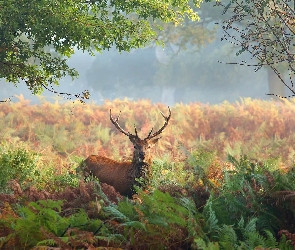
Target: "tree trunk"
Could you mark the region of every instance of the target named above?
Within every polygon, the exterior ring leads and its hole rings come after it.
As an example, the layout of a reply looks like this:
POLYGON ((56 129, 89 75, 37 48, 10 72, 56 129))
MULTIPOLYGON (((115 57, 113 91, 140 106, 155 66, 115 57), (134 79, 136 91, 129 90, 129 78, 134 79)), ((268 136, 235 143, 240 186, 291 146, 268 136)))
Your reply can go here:
POLYGON ((285 92, 284 85, 274 71, 270 68, 267 69, 268 77, 269 93, 271 94, 275 94, 275 95, 270 97, 272 98, 272 99, 277 101, 282 99, 280 97, 274 96, 277 95, 284 97, 285 96, 285 92))

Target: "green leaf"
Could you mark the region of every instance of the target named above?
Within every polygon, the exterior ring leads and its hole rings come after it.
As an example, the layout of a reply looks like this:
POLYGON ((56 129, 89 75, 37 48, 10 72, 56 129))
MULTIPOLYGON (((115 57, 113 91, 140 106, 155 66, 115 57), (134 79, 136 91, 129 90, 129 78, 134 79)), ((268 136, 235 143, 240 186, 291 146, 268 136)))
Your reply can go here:
POLYGON ((127 221, 129 222, 121 223, 120 226, 122 226, 131 227, 137 229, 142 229, 146 231, 146 228, 144 224, 138 221, 127 221))

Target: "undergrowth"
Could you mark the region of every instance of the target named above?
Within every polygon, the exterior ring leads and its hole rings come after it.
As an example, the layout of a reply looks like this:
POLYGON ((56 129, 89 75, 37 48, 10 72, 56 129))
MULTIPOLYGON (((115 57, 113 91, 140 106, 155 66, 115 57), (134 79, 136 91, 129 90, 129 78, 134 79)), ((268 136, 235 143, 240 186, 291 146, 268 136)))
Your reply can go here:
POLYGON ((26 150, 25 148, 21 147, 14 149, 10 148, 5 144, 1 143, 0 147, 0 190, 5 193, 10 192, 9 187, 9 181, 13 179, 18 181, 22 188, 26 187, 36 180, 40 174, 40 171, 38 171, 37 166, 39 158, 38 154, 31 151, 26 150))
POLYGON ((80 159, 73 159, 73 163, 68 166, 61 166, 59 172, 57 172, 57 166, 50 162, 45 162, 41 154, 28 149, 23 143, 14 144, 2 143, 0 145, 0 193, 11 193, 12 191, 10 183, 12 180, 17 182, 23 190, 31 186, 34 186, 41 191, 45 189, 51 192, 61 190, 69 186, 78 186, 79 179, 75 174, 76 162, 80 159))
MULTIPOLYGON (((294 236, 295 220, 295 168, 281 169, 277 159, 269 159, 263 162, 251 159, 243 155, 238 158, 228 155, 228 162, 220 161, 215 152, 183 150, 185 156, 183 162, 173 162, 168 156, 153 162, 153 177, 147 190, 137 189, 137 194, 133 200, 121 197, 116 198, 116 192, 108 185, 100 184, 95 180, 90 181, 87 185, 76 176, 71 167, 67 166, 60 168, 60 174, 55 173, 52 164, 47 168, 42 165, 42 156, 20 146, 14 150, 2 144, 0 161, 2 173, 1 178, 0 196, 7 198, 8 202, 0 201, 0 249, 40 249, 45 246, 66 249, 88 249, 94 247, 113 247, 119 249, 249 249, 293 249, 295 244, 294 236), (14 189, 8 186, 12 181, 14 189), (42 193, 45 199, 39 199, 42 193), (20 191, 15 190, 19 186, 20 191)), ((73 159, 77 166, 80 159, 73 159)))

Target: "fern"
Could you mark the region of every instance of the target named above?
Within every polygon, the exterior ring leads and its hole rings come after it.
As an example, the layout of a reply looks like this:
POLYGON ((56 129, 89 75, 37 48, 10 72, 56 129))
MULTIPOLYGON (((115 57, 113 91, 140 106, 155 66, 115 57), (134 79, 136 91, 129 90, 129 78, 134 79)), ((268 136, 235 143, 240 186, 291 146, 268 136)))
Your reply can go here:
MULTIPOLYGON (((184 181, 181 174, 177 171, 178 175, 174 170, 175 170, 175 163, 171 162, 167 159, 163 158, 159 159, 155 159, 153 160, 152 169, 152 177, 149 184, 152 188, 153 189, 155 189, 159 187, 164 185, 171 184, 183 183, 184 181)), ((181 167, 179 163, 177 167, 178 168, 181 173, 181 167)))
POLYGON ((36 246, 56 246, 56 243, 54 239, 44 239, 46 240, 42 240, 37 243, 36 246))
POLYGON ((294 246, 291 244, 290 240, 287 240, 285 235, 282 235, 280 239, 280 241, 278 245, 278 249, 283 250, 294 250, 294 246))
POLYGON ((95 236, 95 238, 101 241, 106 241, 108 243, 116 243, 116 242, 118 243, 127 242, 127 240, 123 235, 114 233, 115 234, 110 234, 106 236, 95 236))
POLYGON ((113 220, 117 220, 121 222, 125 222, 130 221, 129 218, 120 211, 119 211, 117 207, 113 206, 106 206, 108 207, 104 207, 103 209, 106 213, 108 217, 109 217, 113 220))
POLYGON ((172 197, 167 193, 156 190, 150 195, 146 194, 142 191, 138 189, 138 198, 141 202, 132 202, 127 199, 119 202, 117 206, 114 205, 108 206, 103 209, 106 215, 110 220, 114 220, 118 223, 117 227, 123 230, 122 235, 135 247, 139 247, 138 244, 144 244, 145 248, 149 246, 151 248, 155 247, 160 249, 168 247, 171 242, 175 240, 176 244, 180 244, 178 237, 184 237, 178 232, 186 232, 187 237, 187 242, 198 236, 206 237, 202 229, 201 222, 203 218, 201 214, 196 209, 191 199, 185 198, 177 199, 172 197), (151 239, 157 239, 156 241, 151 239))
POLYGON ((212 202, 209 200, 204 208, 204 212, 203 213, 205 214, 207 230, 206 230, 208 234, 216 235, 214 234, 219 230, 218 219, 217 220, 216 215, 212 208, 212 202))
POLYGON ((138 214, 135 210, 134 208, 134 204, 133 204, 130 202, 126 200, 122 202, 117 203, 119 204, 118 205, 117 209, 127 217, 128 217, 129 220, 137 220, 139 219, 138 214))
POLYGON ((148 218, 149 222, 154 223, 154 224, 159 223, 159 225, 167 225, 170 223, 174 223, 181 226, 185 226, 186 224, 185 216, 187 216, 188 210, 181 206, 182 205, 177 204, 177 200, 169 195, 169 193, 164 193, 156 189, 152 195, 147 195, 142 193, 143 204, 141 207, 142 211, 148 218))
POLYGON ((268 230, 264 230, 265 238, 266 238, 265 241, 265 247, 270 248, 278 248, 279 243, 277 241, 273 234, 269 231, 268 230))
POLYGON ((218 243, 216 242, 210 242, 207 244, 202 238, 198 238, 194 240, 195 245, 196 243, 197 249, 204 250, 219 250, 220 248, 218 243))
MULTIPOLYGON (((257 232, 251 232, 249 233, 248 234, 247 245, 249 248, 250 249, 254 249, 256 247, 266 247, 267 243, 266 245, 266 239, 261 235, 257 232)), ((274 245, 273 247, 275 247, 274 245)))
POLYGON ((192 168, 195 183, 196 182, 201 182, 206 188, 211 187, 212 187, 212 184, 208 177, 210 167, 213 162, 216 158, 216 151, 210 152, 203 150, 199 150, 201 151, 195 151, 191 153, 187 151, 186 152, 188 159, 187 157, 187 162, 192 168))
POLYGON ((224 225, 218 229, 218 241, 221 247, 226 250, 236 249, 238 240, 236 233, 232 226, 226 225, 224 225))
POLYGON ((258 229, 266 229, 274 232, 279 220, 276 210, 270 202, 268 198, 273 191, 273 187, 271 183, 271 173, 266 168, 267 166, 248 160, 246 156, 241 156, 239 161, 229 155, 229 161, 236 167, 231 171, 225 171, 224 176, 224 183, 220 193, 218 195, 219 198, 214 200, 212 206, 221 224, 222 223, 233 224, 242 217, 247 218, 252 217, 254 213, 257 218, 257 223, 258 229), (222 211, 222 207, 227 207, 227 211, 222 211))
POLYGON ((146 231, 146 228, 144 224, 138 221, 127 221, 129 222, 121 223, 120 226, 127 227, 131 227, 135 229, 142 229, 146 231))
MULTIPOLYGON (((118 227, 122 228, 123 230, 122 235, 118 237, 125 240, 123 241, 127 241, 128 238, 133 245, 134 239, 134 230, 141 230, 146 231, 146 228, 144 224, 138 220, 132 220, 136 218, 136 214, 135 210, 133 210, 132 204, 127 200, 126 200, 124 201, 119 202, 118 206, 113 206, 115 205, 104 207, 103 209, 108 217, 112 220, 119 222, 118 227)), ((113 240, 117 239, 119 234, 116 234, 112 236, 113 233, 109 233, 109 235, 105 237, 105 240, 113 240)))
MULTIPOLYGON (((84 240, 91 242, 94 239, 91 231, 93 232, 103 224, 99 219, 90 219, 85 211, 81 210, 77 213, 72 215, 68 218, 63 217, 59 214, 62 210, 62 201, 41 200, 36 202, 30 202, 28 205, 19 207, 17 210, 19 217, 13 216, 7 218, 11 224, 5 227, 10 227, 11 233, 1 240, 6 241, 12 239, 18 240, 24 249, 29 249, 37 245, 42 245, 47 244, 51 246, 54 245, 66 244, 66 240, 79 241, 80 238, 87 234, 88 238, 84 240), (70 231, 73 232, 68 236, 72 239, 62 236, 70 231), (81 231, 80 229, 84 230, 86 231, 81 231)), ((105 230, 101 230, 102 234, 106 233, 105 230)), ((3 219, 0 218, 1 224, 3 219)))
POLYGON ((62 203, 61 201, 57 201, 47 200, 45 201, 41 200, 41 201, 29 203, 27 207, 20 207, 18 210, 21 216, 16 222, 15 226, 15 230, 19 232, 22 238, 23 238, 22 234, 28 234, 26 233, 34 234, 34 231, 38 236, 38 234, 42 237, 38 230, 42 227, 45 227, 51 232, 58 235, 62 232, 62 228, 64 228, 68 223, 67 219, 60 216, 58 212, 60 212, 62 203))
POLYGON ((72 215, 68 218, 68 222, 71 228, 72 227, 78 227, 78 228, 86 230, 89 229, 94 232, 102 223, 103 222, 97 219, 90 219, 87 214, 83 209, 80 209, 78 212, 72 215))

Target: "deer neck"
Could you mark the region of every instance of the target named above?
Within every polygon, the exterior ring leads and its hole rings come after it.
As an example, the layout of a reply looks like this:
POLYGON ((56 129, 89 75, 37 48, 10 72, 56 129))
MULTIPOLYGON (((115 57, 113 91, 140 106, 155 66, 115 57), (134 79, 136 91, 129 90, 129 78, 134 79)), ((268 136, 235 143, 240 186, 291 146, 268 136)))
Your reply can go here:
POLYGON ((145 157, 142 161, 139 156, 135 151, 133 154, 132 164, 133 168, 138 167, 146 166, 151 164, 151 160, 148 153, 145 157))
MULTIPOLYGON (((132 190, 134 185, 141 186, 144 184, 144 186, 148 183, 151 175, 151 170, 150 168, 151 164, 151 160, 150 158, 146 159, 146 158, 142 161, 141 161, 136 153, 134 153, 132 162, 129 170, 127 174, 128 183, 129 183, 130 190, 132 190), (140 178, 144 178, 139 182, 138 181, 139 177, 140 178), (141 182, 142 180, 143 182, 143 183, 141 182)), ((134 193, 133 190, 132 193, 134 193)))

